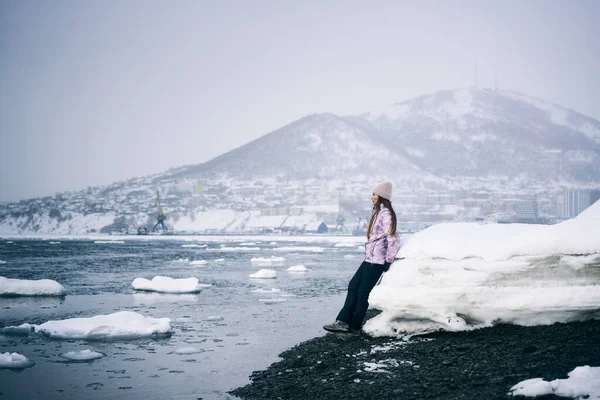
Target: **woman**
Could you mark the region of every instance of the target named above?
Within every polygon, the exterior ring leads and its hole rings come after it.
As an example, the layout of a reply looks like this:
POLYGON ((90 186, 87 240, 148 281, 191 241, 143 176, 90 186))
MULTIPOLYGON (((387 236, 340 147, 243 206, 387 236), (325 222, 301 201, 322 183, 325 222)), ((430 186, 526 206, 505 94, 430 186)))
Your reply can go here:
POLYGON ((378 281, 383 272, 387 270, 394 259, 400 247, 399 236, 396 231, 396 215, 391 205, 392 187, 391 182, 387 181, 375 186, 371 199, 374 206, 372 216, 367 231, 367 238, 365 259, 349 283, 347 296, 345 302, 334 323, 325 325, 324 329, 331 332, 356 332, 362 330, 362 324, 368 308, 368 298, 371 291, 378 281))

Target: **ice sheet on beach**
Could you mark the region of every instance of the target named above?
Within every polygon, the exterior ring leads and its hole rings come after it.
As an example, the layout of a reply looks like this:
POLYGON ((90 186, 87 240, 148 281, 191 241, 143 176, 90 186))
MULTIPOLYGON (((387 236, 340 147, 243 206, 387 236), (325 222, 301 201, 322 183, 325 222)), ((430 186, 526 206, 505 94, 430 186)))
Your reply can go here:
POLYGON ((22 369, 31 367, 35 364, 27 358, 21 354, 14 352, 12 353, 8 352, 0 353, 0 369, 22 369))
POLYGON ((135 290, 150 291, 154 292, 175 294, 182 293, 198 293, 204 289, 213 285, 210 284, 201 284, 198 279, 194 277, 178 279, 165 276, 156 276, 151 280, 144 278, 137 278, 132 282, 132 286, 135 290))
POLYGON ((38 280, 32 280, 10 279, 4 277, 0 277, 0 296, 62 296, 65 292, 65 288, 59 283, 53 280, 46 279, 38 280))
POLYGON ((600 367, 580 366, 569 372, 567 379, 556 379, 552 381, 546 381, 540 378, 529 379, 518 383, 512 387, 510 393, 514 396, 520 395, 529 397, 533 397, 545 395, 552 395, 564 397, 581 399, 585 398, 590 399, 600 399, 600 367))
POLYGON ((397 257, 405 258, 396 261, 384 275, 380 284, 374 288, 369 297, 369 304, 383 312, 365 323, 364 330, 374 336, 397 335, 403 332, 419 332, 439 329, 462 330, 499 323, 508 323, 531 326, 590 319, 600 315, 600 201, 574 219, 555 225, 494 224, 490 225, 455 223, 434 225, 414 235, 399 252, 397 257))
POLYGON ((172 332, 169 318, 159 318, 147 317, 135 312, 129 311, 121 311, 106 315, 99 315, 87 318, 74 318, 62 320, 50 321, 44 323, 40 325, 32 325, 36 332, 43 334, 51 338, 58 339, 106 340, 129 339, 134 339, 157 336, 169 336, 172 332))

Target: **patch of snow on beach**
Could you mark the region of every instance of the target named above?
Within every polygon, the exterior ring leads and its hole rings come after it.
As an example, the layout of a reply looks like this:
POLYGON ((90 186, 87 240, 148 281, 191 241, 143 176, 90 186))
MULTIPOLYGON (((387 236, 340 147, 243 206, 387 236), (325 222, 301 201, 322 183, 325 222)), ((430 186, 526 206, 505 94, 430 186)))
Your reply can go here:
POLYGON ((530 379, 519 382, 510 389, 510 393, 514 396, 520 395, 530 397, 549 395, 581 399, 600 399, 600 367, 580 366, 568 373, 568 379, 556 379, 552 381, 546 381, 541 378, 530 379))

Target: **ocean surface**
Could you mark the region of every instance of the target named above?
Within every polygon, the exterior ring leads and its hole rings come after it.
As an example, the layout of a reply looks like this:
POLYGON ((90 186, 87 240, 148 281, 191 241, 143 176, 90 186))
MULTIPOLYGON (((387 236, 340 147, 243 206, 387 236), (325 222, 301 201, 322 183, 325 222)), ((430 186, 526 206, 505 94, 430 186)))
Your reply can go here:
POLYGON ((310 338, 323 335, 322 324, 333 321, 342 304, 348 282, 363 258, 364 239, 360 237, 333 237, 329 236, 287 237, 262 236, 242 237, 151 237, 54 239, 0 239, 0 276, 17 279, 53 279, 66 288, 66 297, 0 297, 0 327, 79 317, 89 317, 127 310, 158 318, 169 316, 174 333, 170 338, 106 341, 56 340, 37 334, 26 336, 0 336, 0 352, 18 352, 36 363, 33 367, 21 370, 0 369, 0 398, 5 399, 231 399, 227 391, 250 382, 248 377, 254 370, 263 369, 277 360, 280 352, 310 338), (130 284, 137 277, 150 279, 158 275, 180 278, 194 277, 212 286, 197 294, 174 295, 134 291, 130 284), (63 359, 61 353, 88 349, 105 354, 102 358, 85 362, 75 362, 63 359), (252 279, 248 276, 263 268, 277 270, 277 279, 252 279), (203 351, 195 354, 177 354, 175 350, 191 346, 203 351), (284 257, 284 261, 256 263, 251 258, 284 257), (309 271, 305 273, 289 273, 286 268, 303 264, 309 271), (256 293, 260 289, 266 291, 280 288, 280 293, 256 293), (207 264, 193 265, 191 261, 206 260, 207 264), (271 304, 272 299, 285 300, 271 304))

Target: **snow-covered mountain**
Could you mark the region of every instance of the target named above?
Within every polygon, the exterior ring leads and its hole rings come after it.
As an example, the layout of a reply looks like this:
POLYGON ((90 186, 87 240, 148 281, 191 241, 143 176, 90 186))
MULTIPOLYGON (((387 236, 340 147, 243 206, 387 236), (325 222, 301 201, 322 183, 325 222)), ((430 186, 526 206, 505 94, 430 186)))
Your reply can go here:
MULTIPOLYGON (((352 116, 317 114, 307 116, 205 163, 172 169, 164 173, 130 180, 103 187, 0 206, 0 233, 38 232, 43 233, 86 233, 96 231, 122 230, 125 226, 151 224, 155 218, 155 192, 160 188, 171 225, 187 230, 238 231, 261 228, 260 214, 298 214, 315 205, 329 205, 335 211, 341 192, 345 200, 363 202, 373 183, 388 178, 394 182, 396 204, 401 207, 407 221, 467 219, 474 216, 469 207, 477 207, 478 218, 497 211, 509 214, 512 210, 505 200, 533 196, 538 199, 542 216, 556 216, 555 195, 564 188, 600 188, 600 122, 575 112, 544 101, 513 92, 484 89, 460 89, 435 93, 391 105, 385 109, 352 116), (478 201, 470 201, 471 194, 476 192, 478 201), (213 227, 205 221, 220 221, 213 227), (196 223, 199 214, 204 224, 196 223)), ((313 218, 323 219, 325 214, 320 213, 313 218)), ((281 226, 287 223, 285 218, 279 218, 281 226)))

